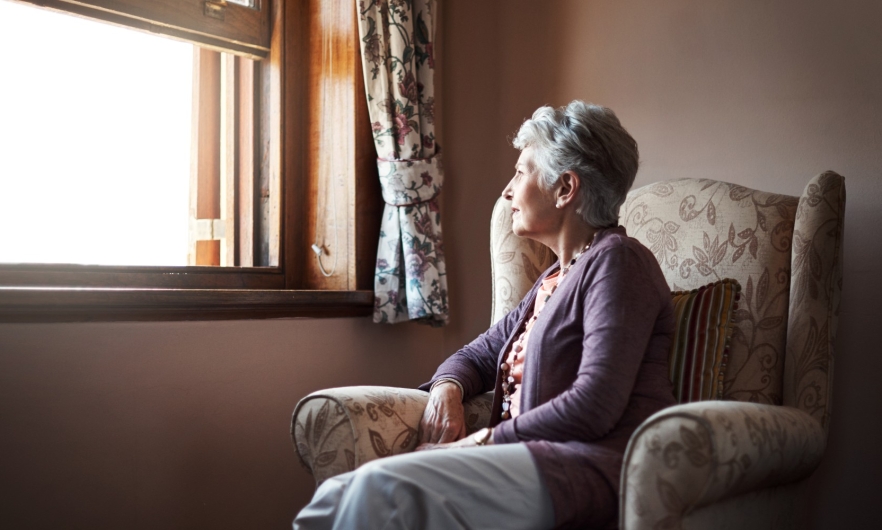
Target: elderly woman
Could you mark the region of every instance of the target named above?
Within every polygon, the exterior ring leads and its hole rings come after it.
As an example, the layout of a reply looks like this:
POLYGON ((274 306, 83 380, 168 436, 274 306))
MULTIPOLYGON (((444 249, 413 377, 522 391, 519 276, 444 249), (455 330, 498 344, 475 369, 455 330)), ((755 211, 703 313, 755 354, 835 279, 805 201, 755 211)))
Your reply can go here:
POLYGON ((560 260, 544 272, 516 309, 443 363, 425 388, 431 395, 420 425, 421 444, 415 453, 374 461, 355 471, 327 480, 294 522, 294 528, 475 528, 523 529, 604 527, 615 523, 623 452, 632 433, 651 414, 674 403, 666 362, 674 325, 669 289, 652 253, 617 225, 618 213, 638 169, 638 147, 610 109, 575 101, 562 108, 541 107, 521 127, 513 143, 521 151, 515 174, 502 195, 511 200, 513 232, 550 247, 560 260), (487 391, 495 392, 490 426, 466 437, 462 402, 487 391))

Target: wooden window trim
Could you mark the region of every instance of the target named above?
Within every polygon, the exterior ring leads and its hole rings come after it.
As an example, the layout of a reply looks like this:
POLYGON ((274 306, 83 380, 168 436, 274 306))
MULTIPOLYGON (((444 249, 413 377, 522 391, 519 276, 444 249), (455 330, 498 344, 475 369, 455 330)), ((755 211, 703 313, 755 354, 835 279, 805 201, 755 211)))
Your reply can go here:
POLYGON ((255 9, 219 0, 94 0, 17 0, 42 7, 74 14, 115 24, 193 42, 218 51, 226 51, 258 59, 267 58, 270 52, 270 22, 271 0, 258 0, 255 9))
POLYGON ((255 217, 264 212, 255 203, 255 177, 260 171, 253 162, 259 158, 255 119, 260 117, 260 100, 255 96, 264 93, 256 83, 260 78, 260 64, 249 59, 194 46, 193 106, 191 140, 190 194, 187 266, 205 265, 231 267, 273 266, 279 263, 278 256, 270 255, 257 259, 254 235, 255 217))
POLYGON ((231 289, 118 289, 16 288, 2 287, 0 291, 0 322, 54 322, 121 321, 209 320, 274 318, 293 317, 325 317, 362 316, 369 313, 374 294, 370 291, 251 290, 231 289))
POLYGON ((40 264, 0 265, 0 321, 40 321, 191 320, 268 318, 303 316, 321 317, 369 315, 373 304, 373 271, 382 202, 365 99, 354 4, 343 7, 335 0, 272 1, 271 5, 270 50, 261 72, 270 107, 276 112, 262 110, 260 128, 272 138, 262 158, 257 189, 279 199, 271 203, 260 229, 279 232, 267 254, 278 256, 279 266, 230 268, 204 267, 119 267, 40 264), (320 274, 314 254, 309 251, 319 226, 337 229, 339 245, 329 253, 337 252, 338 273, 328 279, 320 274), (330 75, 327 62, 321 63, 320 45, 329 41, 327 31, 336 48, 332 83, 319 83, 321 76, 330 75), (314 132, 329 123, 334 125, 335 149, 319 149, 314 132), (318 196, 329 191, 338 197, 337 219, 329 209, 319 209, 318 196))

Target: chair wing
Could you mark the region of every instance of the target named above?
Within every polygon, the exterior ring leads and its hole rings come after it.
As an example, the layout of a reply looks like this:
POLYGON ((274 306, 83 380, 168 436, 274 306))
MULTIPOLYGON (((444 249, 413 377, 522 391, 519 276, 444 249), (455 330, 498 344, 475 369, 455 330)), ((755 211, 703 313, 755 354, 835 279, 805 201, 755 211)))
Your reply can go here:
POLYGON ((682 179, 657 183, 632 191, 620 213, 620 220, 631 236, 637 238, 654 253, 672 290, 688 290, 724 278, 735 278, 742 287, 742 298, 736 311, 724 386, 724 399, 775 404, 782 404, 784 359, 790 289, 790 267, 794 222, 798 201, 796 197, 763 192, 728 183, 705 179, 682 179))
POLYGON ((829 422, 834 353, 833 344, 836 333, 842 283, 842 266, 844 215, 846 194, 844 179, 836 173, 826 172, 811 180, 800 198, 796 214, 793 241, 790 308, 788 317, 787 354, 784 376, 784 403, 802 410, 820 421, 826 432, 829 422))

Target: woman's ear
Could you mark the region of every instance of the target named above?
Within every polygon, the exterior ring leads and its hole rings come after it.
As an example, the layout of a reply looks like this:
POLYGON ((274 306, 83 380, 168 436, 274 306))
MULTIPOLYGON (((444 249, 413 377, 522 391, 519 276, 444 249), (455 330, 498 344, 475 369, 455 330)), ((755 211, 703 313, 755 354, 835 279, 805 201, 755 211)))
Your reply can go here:
POLYGON ((581 184, 577 175, 572 171, 566 171, 561 176, 558 182, 559 184, 556 191, 556 207, 561 208, 577 200, 581 184))

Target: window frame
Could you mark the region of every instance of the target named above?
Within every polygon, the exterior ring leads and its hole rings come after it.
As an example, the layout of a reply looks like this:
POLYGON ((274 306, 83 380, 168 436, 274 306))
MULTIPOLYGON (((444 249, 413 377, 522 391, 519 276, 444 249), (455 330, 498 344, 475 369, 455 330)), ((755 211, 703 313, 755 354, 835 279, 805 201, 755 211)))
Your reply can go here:
POLYGON ((382 204, 362 76, 355 5, 340 9, 336 0, 262 1, 270 4, 270 50, 260 70, 270 109, 262 109, 262 128, 270 139, 264 185, 275 198, 268 210, 267 228, 279 232, 269 253, 278 257, 277 267, 164 267, 90 266, 59 264, 0 264, 0 322, 251 319, 299 316, 353 316, 370 314, 373 303, 373 272, 382 204), (309 249, 319 228, 333 225, 338 234, 337 274, 328 278, 319 273, 315 255, 309 249), (324 124, 334 124, 335 150, 320 149, 314 132, 324 124), (319 48, 333 38, 337 52, 329 73, 319 48), (341 207, 334 211, 320 204, 319 197, 334 194, 341 207), (335 77, 332 85, 320 81, 329 74, 335 77))
POLYGON ((221 0, 13 0, 85 17, 184 40, 221 51, 227 51, 257 59, 268 58, 270 51, 270 17, 274 2, 270 0, 255 0, 255 7, 248 7, 221 0))

